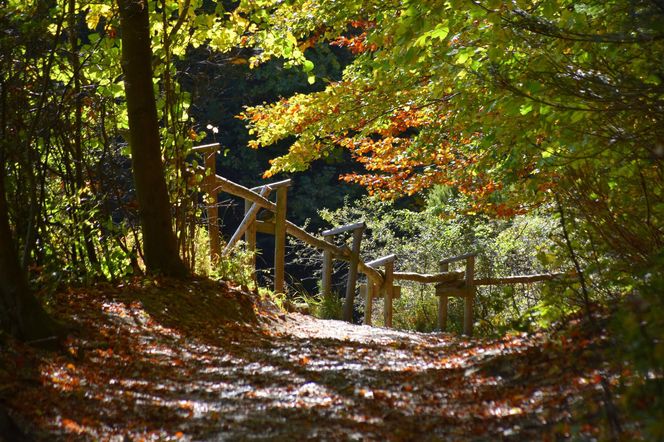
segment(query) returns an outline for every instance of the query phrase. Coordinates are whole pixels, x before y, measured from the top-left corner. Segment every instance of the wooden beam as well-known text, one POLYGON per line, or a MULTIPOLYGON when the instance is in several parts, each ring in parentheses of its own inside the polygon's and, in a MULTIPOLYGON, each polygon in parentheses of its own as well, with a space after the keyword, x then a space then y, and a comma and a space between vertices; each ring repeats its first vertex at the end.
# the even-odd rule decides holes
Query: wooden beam
POLYGON ((253 224, 255 228, 256 232, 264 234, 274 235, 275 233, 275 223, 273 222, 268 222, 264 221, 256 220, 253 224))
MULTIPOLYGON (((333 253, 329 250, 323 250, 323 264, 322 271, 321 290, 322 296, 328 298, 331 294, 331 286, 333 266, 333 253)), ((333 237, 326 237, 325 240, 330 243, 333 241, 333 237)))
POLYGON ((365 229, 367 225, 363 222, 358 222, 360 223, 351 224, 323 231, 322 234, 323 237, 339 234, 348 231, 353 231, 359 229, 365 229))
POLYGON ((465 289, 466 293, 464 305, 464 327, 463 325, 464 334, 471 337, 473 333, 473 313, 475 293, 474 275, 475 271, 475 256, 473 255, 467 257, 466 261, 465 284, 465 289))
POLYGON ((471 252, 473 253, 469 253, 453 257, 443 259, 439 261, 439 264, 447 264, 458 261, 465 260, 472 257, 474 258, 477 254, 476 252, 471 252))
MULTIPOLYGON (((248 226, 245 232, 245 240, 247 249, 251 254, 251 259, 250 263, 251 269, 251 277, 257 289, 258 285, 256 274, 256 237, 257 229, 256 222, 251 222, 248 226)), ((250 200, 245 199, 245 213, 248 213, 251 208, 253 204, 250 200)))
POLYGON ((394 280, 393 276, 394 270, 394 260, 385 263, 385 267, 384 296, 384 319, 385 327, 392 328, 393 324, 393 306, 394 284, 394 280))
POLYGON ((540 274, 526 275, 491 278, 482 278, 474 280, 475 286, 493 285, 527 283, 541 282, 566 277, 572 277, 575 275, 568 273, 552 273, 550 274, 540 274))
POLYGON ((291 179, 287 179, 285 180, 279 181, 262 185, 251 188, 252 191, 257 192, 266 187, 270 187, 270 188, 275 190, 281 187, 287 187, 291 186, 291 179))
POLYGON ((220 143, 210 143, 212 144, 201 145, 192 147, 191 150, 193 152, 216 152, 219 147, 220 147, 220 143))
MULTIPOLYGON (((223 251, 223 254, 226 255, 245 232, 251 224, 255 221, 257 212, 260 208, 256 203, 252 203, 250 207, 246 212, 244 217, 242 221, 231 238, 230 238, 223 251)), ((260 190, 260 196, 267 198, 272 189, 268 186, 266 186, 260 190)))
POLYGON ((360 256, 359 256, 364 227, 359 227, 354 229, 353 230, 353 234, 351 254, 346 290, 346 294, 343 309, 343 316, 345 321, 351 323, 353 322, 353 314, 355 293, 358 270, 358 266, 360 261, 360 256))
POLYGON ((408 272, 394 272, 394 280, 404 280, 422 283, 444 283, 462 280, 464 274, 463 270, 458 272, 451 272, 435 274, 423 274, 408 272))
POLYGON ((370 267, 376 268, 384 265, 389 262, 394 262, 396 258, 396 254, 391 254, 366 263, 365 264, 370 267))
POLYGON ((207 213, 210 247, 210 256, 212 265, 218 261, 221 255, 221 240, 218 222, 218 201, 217 193, 215 189, 215 181, 214 177, 216 173, 216 149, 218 145, 209 145, 203 146, 200 150, 204 152, 204 167, 205 173, 203 181, 203 186, 207 195, 207 213))
MULTIPOLYGON (((439 297, 438 308, 438 324, 440 332, 446 331, 446 327, 448 315, 448 295, 441 293, 439 296, 438 291, 438 287, 436 287, 436 293, 439 297)), ((439 269, 441 273, 447 274, 449 270, 449 263, 439 263, 439 269)))
POLYGON ((274 293, 285 293, 285 258, 286 236, 286 221, 288 186, 282 186, 276 189, 277 194, 276 199, 277 199, 275 217, 274 268, 274 293))
MULTIPOLYGON (((256 203, 262 207, 272 211, 276 211, 276 204, 262 197, 258 194, 245 187, 231 181, 218 175, 215 175, 216 191, 222 190, 223 191, 256 203)), ((315 248, 322 250, 328 250, 334 255, 339 257, 348 259, 351 251, 346 251, 341 248, 327 242, 314 236, 287 220, 286 225, 287 233, 315 248)), ((375 283, 380 286, 383 282, 383 277, 378 271, 365 265, 361 260, 359 266, 359 271, 365 274, 375 283)))

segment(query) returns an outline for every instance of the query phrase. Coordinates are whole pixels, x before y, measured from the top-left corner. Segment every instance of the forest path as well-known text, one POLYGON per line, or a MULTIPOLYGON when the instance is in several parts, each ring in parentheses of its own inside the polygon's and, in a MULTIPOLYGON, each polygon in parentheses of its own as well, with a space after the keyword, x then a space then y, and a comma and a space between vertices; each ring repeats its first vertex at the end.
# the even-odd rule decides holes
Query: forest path
POLYGON ((582 329, 572 330, 574 338, 518 335, 495 340, 464 339, 447 334, 420 334, 321 320, 296 314, 286 316, 268 308, 227 284, 221 296, 218 285, 196 282, 161 284, 156 286, 71 290, 56 297, 57 317, 75 322, 79 331, 69 338, 65 353, 36 352, 14 344, 0 348, 0 403, 5 403, 15 421, 30 431, 31 438, 77 440, 555 440, 574 435, 589 439, 599 431, 594 425, 601 414, 597 368, 591 349, 597 344, 585 337, 582 329), (248 314, 250 306, 260 318, 261 327, 236 321, 218 322, 214 313, 231 305, 242 305, 235 318, 248 314))

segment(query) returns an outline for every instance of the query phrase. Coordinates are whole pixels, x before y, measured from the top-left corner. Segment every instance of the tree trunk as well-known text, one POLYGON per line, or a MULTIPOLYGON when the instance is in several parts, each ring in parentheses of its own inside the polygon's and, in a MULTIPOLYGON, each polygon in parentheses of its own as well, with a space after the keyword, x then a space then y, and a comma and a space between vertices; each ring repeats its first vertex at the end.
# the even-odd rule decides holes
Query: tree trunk
POLYGON ((38 301, 29 289, 26 275, 20 265, 9 224, 9 218, 4 186, 5 174, 4 160, 0 159, 0 329, 20 339, 27 341, 33 341, 47 339, 56 335, 58 328, 55 322, 49 318, 38 301))
POLYGON ((143 238, 145 264, 149 273, 158 273, 169 276, 184 277, 188 272, 178 254, 176 239, 172 229, 170 203, 162 164, 157 109, 153 90, 152 57, 149 23, 149 9, 147 0, 116 0, 119 7, 122 35, 122 62, 129 123, 129 140, 132 156, 132 166, 138 201, 143 238))

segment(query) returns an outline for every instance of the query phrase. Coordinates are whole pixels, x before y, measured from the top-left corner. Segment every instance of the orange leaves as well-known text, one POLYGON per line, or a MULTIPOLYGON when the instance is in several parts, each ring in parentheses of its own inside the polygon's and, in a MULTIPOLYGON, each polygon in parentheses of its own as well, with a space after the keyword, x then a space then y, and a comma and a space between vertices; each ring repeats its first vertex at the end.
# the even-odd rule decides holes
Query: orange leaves
POLYGON ((367 51, 372 52, 376 51, 379 47, 374 43, 367 43, 366 38, 368 33, 364 32, 356 36, 353 36, 349 38, 344 36, 339 37, 330 43, 331 46, 345 47, 349 49, 351 53, 355 55, 367 52, 367 51))

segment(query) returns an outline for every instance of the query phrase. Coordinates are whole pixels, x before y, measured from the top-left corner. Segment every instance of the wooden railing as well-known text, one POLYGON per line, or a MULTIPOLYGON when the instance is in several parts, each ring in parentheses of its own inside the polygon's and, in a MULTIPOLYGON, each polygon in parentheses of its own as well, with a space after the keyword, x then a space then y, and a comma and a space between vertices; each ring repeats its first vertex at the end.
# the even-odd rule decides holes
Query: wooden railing
MULTIPOLYGON (((475 252, 443 259, 439 263, 440 273, 428 274, 395 271, 396 255, 389 255, 365 263, 360 256, 360 245, 367 225, 363 222, 342 226, 322 232, 322 238, 314 236, 286 219, 287 193, 291 184, 290 180, 279 181, 250 189, 220 176, 215 173, 216 153, 219 143, 192 148, 194 152, 204 154, 204 166, 199 166, 199 172, 204 172, 203 189, 211 203, 207 208, 209 227, 211 259, 215 261, 227 254, 243 235, 249 251, 256 252, 256 233, 267 233, 275 236, 274 255, 274 292, 282 294, 285 290, 285 255, 286 233, 323 252, 323 266, 321 288, 322 296, 331 296, 331 283, 334 258, 350 262, 346 286, 343 314, 344 320, 351 323, 358 273, 366 275, 367 283, 360 286, 360 293, 365 299, 364 324, 372 325, 373 299, 383 298, 384 325, 392 328, 393 300, 400 296, 400 287, 395 281, 410 281, 434 285, 439 299, 438 324, 441 331, 446 330, 449 297, 460 297, 464 299, 463 333, 472 336, 473 320, 473 307, 477 286, 486 285, 530 283, 554 279, 567 275, 559 273, 475 279, 475 252), (218 226, 217 195, 221 191, 245 199, 245 216, 222 251, 218 226), (337 236, 352 231, 352 242, 350 247, 343 241, 338 245, 334 243, 337 236), (465 271, 449 272, 449 264, 465 261, 465 271), (260 208, 269 210, 272 216, 268 219, 256 219, 260 208), (274 191, 277 195, 274 202, 268 199, 274 191)), ((253 267, 255 272, 255 257, 253 267)))

